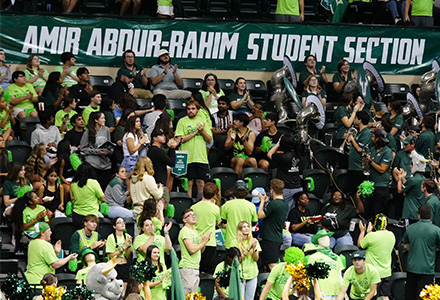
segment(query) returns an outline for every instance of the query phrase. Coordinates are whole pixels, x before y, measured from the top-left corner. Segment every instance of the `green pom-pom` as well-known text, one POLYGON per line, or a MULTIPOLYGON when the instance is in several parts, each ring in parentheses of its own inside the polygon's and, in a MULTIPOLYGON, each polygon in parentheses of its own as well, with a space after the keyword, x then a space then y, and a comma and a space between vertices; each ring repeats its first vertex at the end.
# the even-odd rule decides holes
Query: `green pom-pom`
POLYGON ((168 109, 167 111, 170 116, 171 116, 172 120, 173 122, 175 118, 175 116, 174 111, 172 109, 168 109))
POLYGON ((18 279, 15 274, 8 274, 4 282, 1 286, 1 290, 5 293, 6 299, 10 299, 31 300, 34 294, 34 292, 30 285, 23 279, 18 279))
POLYGON ((374 191, 374 182, 368 181, 364 181, 359 185, 358 190, 360 191, 362 199, 363 198, 365 198, 371 195, 374 191))
POLYGON ((65 292, 62 297, 62 300, 93 300, 95 299, 93 294, 94 292, 84 287, 86 286, 81 285, 74 288, 65 292))
POLYGON ((167 209, 166 214, 168 218, 173 218, 175 214, 175 206, 172 204, 168 204, 168 205, 167 209))
POLYGON ((131 271, 130 273, 132 278, 139 282, 143 282, 141 283, 152 281, 153 279, 156 275, 155 275, 157 268, 154 264, 150 264, 145 260, 141 262, 138 262, 134 265, 132 266, 131 271))
POLYGON ((231 270, 231 267, 229 267, 225 269, 216 273, 215 276, 217 280, 219 280, 218 284, 219 284, 220 287, 225 288, 229 287, 231 270))
POLYGON ((265 152, 266 154, 274 145, 272 143, 271 138, 267 136, 265 136, 262 140, 261 147, 261 151, 265 152))
POLYGON ((297 262, 304 262, 305 260, 305 255, 304 253, 300 248, 296 247, 291 247, 285 250, 284 261, 288 263, 295 264, 295 265, 299 263, 297 262))
POLYGON ((74 170, 76 171, 81 164, 82 164, 82 162, 77 153, 74 153, 70 155, 70 162, 74 170))
POLYGON ((321 262, 314 262, 313 264, 309 264, 305 266, 305 267, 307 274, 310 278, 317 279, 324 279, 328 277, 329 275, 330 267, 328 264, 321 262))
POLYGON ((33 191, 33 188, 30 186, 23 186, 25 187, 21 187, 17 189, 15 193, 18 198, 20 198, 24 196, 27 192, 33 191))

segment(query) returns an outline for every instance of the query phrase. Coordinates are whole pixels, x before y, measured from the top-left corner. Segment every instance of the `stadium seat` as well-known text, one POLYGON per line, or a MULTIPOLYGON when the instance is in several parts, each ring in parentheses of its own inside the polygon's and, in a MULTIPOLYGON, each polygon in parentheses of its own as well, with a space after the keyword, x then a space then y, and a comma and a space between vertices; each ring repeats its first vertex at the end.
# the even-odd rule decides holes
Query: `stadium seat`
MULTIPOLYGON (((231 1, 229 0, 207 0, 206 3, 206 10, 208 15, 213 16, 218 16, 224 18, 231 16, 231 1)), ((227 94, 226 92, 225 90, 225 94, 227 94)))
POLYGON ((259 299, 262 290, 267 281, 268 278, 270 274, 269 272, 265 272, 261 273, 261 271, 258 275, 257 280, 257 287, 254 300, 255 299, 259 299))
POLYGON ((221 183, 221 189, 222 195, 228 189, 233 187, 235 183, 238 179, 238 175, 237 174, 232 168, 222 167, 216 167, 211 169, 210 174, 211 179, 218 178, 220 179, 221 183))
POLYGON ((181 248, 180 244, 173 244, 173 246, 172 246, 176 253, 177 258, 180 260, 181 258, 181 248))
POLYGON ((140 108, 144 109, 149 108, 155 107, 152 101, 152 99, 144 98, 136 98, 136 101, 140 108))
POLYGON ((32 149, 28 143, 24 141, 12 140, 6 142, 6 146, 5 146, 7 150, 11 151, 12 157, 14 162, 18 162, 22 164, 25 164, 26 160, 30 157, 32 150, 32 149))
POLYGON ((335 169, 333 173, 333 177, 337 186, 340 190, 341 189, 345 194, 347 190, 347 183, 348 175, 347 177, 348 170, 346 169, 335 169))
POLYGON ((337 245, 333 248, 333 252, 338 255, 340 255, 341 254, 345 256, 346 260, 346 266, 347 270, 351 265, 353 265, 352 259, 350 256, 350 254, 354 252, 359 250, 359 248, 357 246, 353 245, 337 245))
POLYGON ((396 272, 392 273, 390 281, 391 281, 391 294, 394 300, 404 300, 405 298, 405 292, 406 280, 407 276, 406 272, 396 272))
POLYGON ((229 79, 218 79, 218 82, 220 87, 223 91, 226 94, 224 95, 229 95, 232 91, 235 85, 233 80, 229 79))
POLYGON ((167 107, 168 109, 172 109, 174 111, 174 115, 176 116, 180 113, 186 110, 186 104, 187 100, 181 99, 167 99, 167 103, 168 103, 167 107))
POLYGON ((406 84, 385 84, 385 88, 384 95, 390 95, 394 96, 395 100, 398 100, 406 102, 407 93, 410 92, 410 89, 408 85, 406 84))
POLYGON ((90 78, 89 83, 95 87, 99 92, 105 95, 107 94, 110 87, 114 82, 113 78, 110 76, 104 76, 94 75, 90 75, 90 78))
POLYGON ((182 79, 183 83, 183 89, 188 90, 192 92, 196 92, 200 90, 203 84, 203 79, 197 78, 184 78, 182 79))
POLYGON ((114 229, 112 224, 112 220, 108 218, 99 218, 99 222, 98 224, 97 231, 100 235, 102 240, 103 239, 107 239, 108 236, 114 232, 114 229))
POLYGON ((234 10, 236 14, 239 18, 258 18, 261 16, 262 10, 263 1, 261 0, 237 0, 236 3, 234 10))
POLYGON ((405 249, 403 243, 402 243, 398 245, 397 250, 398 248, 399 257, 402 269, 404 270, 402 271, 406 271, 407 269, 408 254, 409 254, 408 250, 405 249))
POLYGON ((178 223, 174 220, 172 220, 172 226, 169 232, 170 238, 172 242, 173 246, 175 244, 178 244, 178 236, 181 228, 180 227, 178 223))
POLYGON ((405 225, 403 221, 396 220, 394 219, 388 218, 388 223, 387 230, 391 231, 394 235, 396 240, 395 245, 396 249, 401 242, 403 238, 403 236, 406 230, 405 225))
POLYGON ((211 274, 203 273, 201 274, 200 275, 200 281, 199 285, 202 295, 208 299, 212 299, 214 294, 215 286, 215 280, 211 274))
POLYGON ((329 174, 325 171, 320 169, 307 169, 303 171, 303 178, 311 177, 314 181, 315 189, 309 192, 311 192, 321 199, 327 190, 330 182, 330 178, 329 174))
POLYGON ((310 156, 308 155, 302 155, 301 157, 300 155, 299 169, 299 173, 302 174, 308 168, 310 161, 310 156))
POLYGON ((27 117, 19 119, 20 127, 22 131, 21 135, 22 135, 23 140, 30 144, 31 142, 31 138, 32 132, 36 129, 36 125, 41 123, 40 122, 39 118, 30 117, 27 117))
POLYGON ((226 250, 224 246, 222 245, 217 245, 216 248, 216 260, 215 265, 219 264, 219 263, 223 262, 226 254, 226 250))
POLYGON ((335 123, 326 123, 324 127, 324 141, 326 145, 334 147, 340 145, 335 145, 333 144, 335 140, 336 136, 337 128, 335 123))
POLYGON ((319 167, 326 168, 326 169, 330 166, 334 167, 332 168, 335 170, 338 164, 339 153, 334 149, 336 148, 328 147, 321 147, 316 151, 314 152, 314 156, 317 162, 322 166, 319 167))
POLYGON ((307 207, 312 215, 318 215, 321 213, 322 207, 322 200, 317 197, 316 195, 309 193, 308 192, 309 203, 308 207, 307 207))
POLYGON ((182 215, 185 210, 190 208, 193 204, 193 200, 192 198, 188 196, 188 194, 180 192, 171 192, 170 195, 170 204, 173 204, 175 208, 175 212, 174 219, 178 224, 183 224, 182 215))
POLYGON ((69 250, 70 248, 70 243, 71 237, 76 230, 77 230, 70 217, 61 217, 57 218, 53 218, 51 221, 52 235, 52 243, 56 243, 60 239, 62 243, 62 249, 65 250, 69 250))
MULTIPOLYGON (((246 80, 246 87, 249 91, 254 101, 263 101, 267 99, 267 92, 266 87, 263 81, 259 80, 246 80)), ((238 0, 239 5, 241 5, 245 4, 248 8, 248 10, 257 9, 261 10, 261 2, 257 0, 238 0)))
POLYGON ((68 290, 75 288, 76 284, 76 278, 75 280, 76 274, 66 273, 57 273, 56 276, 58 280, 58 286, 66 286, 68 290))
POLYGON ((281 123, 277 123, 276 126, 278 131, 282 134, 286 134, 291 133, 291 128, 286 125, 287 124, 281 123))
POLYGON ((126 229, 127 233, 133 237, 134 237, 134 226, 136 226, 135 222, 133 218, 124 218, 124 220, 126 224, 126 229))
POLYGON ((208 157, 209 165, 211 168, 216 167, 219 161, 220 157, 220 153, 218 149, 214 147, 210 148, 212 149, 209 149, 208 157))
POLYGON ((0 275, 0 282, 3 282, 8 274, 18 274, 19 264, 19 260, 17 259, 0 259, 1 270, 0 275))
POLYGON ((266 189, 269 183, 269 174, 263 170, 259 168, 244 168, 241 175, 243 180, 247 182, 249 187, 249 191, 257 187, 262 187, 266 189))
POLYGON ((200 17, 202 14, 201 0, 181 0, 181 3, 184 9, 185 13, 189 16, 196 17, 200 17))

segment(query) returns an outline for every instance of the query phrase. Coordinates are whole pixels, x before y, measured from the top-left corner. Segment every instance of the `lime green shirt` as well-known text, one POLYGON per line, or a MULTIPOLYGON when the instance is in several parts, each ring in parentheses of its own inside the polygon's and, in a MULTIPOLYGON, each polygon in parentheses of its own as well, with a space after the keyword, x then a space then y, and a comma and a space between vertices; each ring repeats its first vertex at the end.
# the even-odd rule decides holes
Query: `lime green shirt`
POLYGON ((211 237, 206 246, 216 247, 216 241, 215 234, 216 226, 217 222, 221 220, 220 215, 220 208, 216 205, 209 201, 199 201, 199 202, 191 207, 191 208, 197 216, 197 223, 195 224, 195 228, 199 235, 200 235, 206 232, 212 232, 211 237))
MULTIPOLYGON (((63 80, 62 86, 65 86, 70 87, 79 83, 70 76, 66 76, 63 80)), ((59 72, 62 74, 64 70, 63 71, 63 66, 58 66, 54 68, 52 72, 59 72)), ((71 67, 72 73, 76 76, 78 68, 79 67, 71 67)))
POLYGON ((71 186, 72 193, 75 199, 73 211, 78 214, 84 216, 89 215, 93 215, 98 216, 98 214, 100 203, 100 199, 104 194, 97 180, 93 179, 88 179, 86 185, 80 188, 77 182, 74 182, 71 186))
MULTIPOLYGON (((201 134, 198 134, 180 146, 180 151, 188 151, 188 164, 193 163, 209 164, 207 153, 207 151, 201 151, 202 149, 206 149, 206 142, 201 134)), ((179 120, 175 133, 175 136, 185 136, 197 131, 197 123, 204 123, 205 119, 198 115, 195 118, 191 119, 187 116, 179 120)), ((212 133, 210 130, 206 130, 208 134, 212 137, 212 133)))
MULTIPOLYGON (((166 290, 171 286, 171 282, 166 276, 165 278, 160 285, 159 284, 152 288, 150 288, 151 292, 151 299, 158 300, 165 300, 167 299, 166 290)), ((156 277, 153 278, 152 282, 158 281, 162 279, 168 272, 166 267, 165 264, 161 263, 163 270, 162 272, 156 271, 156 277)), ((144 290, 142 289, 140 295, 145 298, 144 290)), ((171 278, 171 275, 169 275, 169 278, 171 278)))
MULTIPOLYGON (((127 234, 120 236, 116 236, 116 241, 115 238, 115 234, 111 233, 107 238, 106 245, 106 253, 109 254, 113 253, 122 249, 125 243, 125 240, 129 238, 130 236, 131 235, 127 234)), ((121 254, 117 256, 120 257, 125 258, 126 254, 126 250, 121 254)))
POLYGON ((76 275, 75 280, 81 280, 84 285, 86 284, 86 280, 89 273, 92 267, 87 267, 78 271, 76 275))
MULTIPOLYGON (((38 88, 44 88, 46 84, 46 80, 40 77, 38 77, 38 79, 32 84, 35 89, 38 88)), ((24 71, 26 79, 31 79, 36 76, 38 76, 38 70, 34 70, 35 74, 33 74, 27 69, 24 71)), ((49 76, 49 72, 45 70, 44 72, 44 76, 47 77, 49 76)))
POLYGON ((378 270, 370 264, 366 263, 365 265, 366 269, 365 269, 364 273, 360 274, 357 273, 354 266, 349 267, 345 273, 343 279, 343 286, 347 287, 351 284, 351 288, 350 297, 354 299, 364 299, 370 291, 370 285, 377 284, 381 281, 378 270))
POLYGON ((72 110, 68 113, 63 110, 59 110, 55 115, 55 126, 60 127, 63 125, 63 120, 64 116, 68 114, 69 115, 69 119, 66 123, 68 131, 69 130, 73 129, 73 125, 71 125, 70 119, 75 115, 78 113, 74 110, 72 110))
POLYGON ((300 15, 299 10, 299 1, 295 0, 278 0, 277 5, 276 14, 289 15, 293 15, 298 16, 300 15))
POLYGON ((362 248, 366 249, 366 262, 374 266, 378 271, 381 278, 385 278, 391 276, 392 271, 391 266, 391 257, 392 253, 395 243, 395 237, 393 233, 387 230, 381 230, 369 233, 361 240, 360 244, 362 248))
POLYGON ((86 129, 89 122, 89 118, 91 113, 94 112, 98 112, 100 110, 100 106, 98 104, 98 107, 96 109, 89 105, 84 110, 82 114, 85 126, 86 129))
MULTIPOLYGON (((137 256, 137 262, 140 262, 145 260, 146 254, 142 252, 139 248, 142 246, 149 240, 150 236, 148 236, 144 234, 140 234, 140 235, 136 237, 134 244, 134 248, 136 252, 137 256)), ((165 265, 164 254, 165 239, 163 236, 159 235, 155 235, 154 238, 152 246, 153 245, 154 245, 158 247, 160 251, 160 262, 165 265)))
POLYGON ((271 271, 269 276, 267 280, 268 282, 272 283, 272 286, 268 293, 267 298, 269 298, 273 300, 279 300, 281 299, 283 290, 285 285, 287 281, 291 275, 285 270, 286 263, 284 262, 276 265, 271 271))
POLYGON ((181 260, 178 267, 182 268, 199 269, 199 265, 201 258, 201 252, 200 250, 191 255, 188 250, 184 242, 185 239, 191 239, 194 245, 198 245, 203 241, 195 229, 192 229, 186 226, 184 226, 179 233, 178 240, 181 247, 181 260))
MULTIPOLYGON (((259 273, 258 266, 257 262, 253 260, 252 253, 250 253, 241 261, 241 265, 242 275, 243 279, 248 280, 252 279, 258 276, 259 273)), ((256 240, 257 244, 256 249, 259 252, 263 251, 262 250, 258 240, 256 240)), ((249 249, 250 247, 249 243, 246 241, 244 241, 243 244, 246 249, 249 249)))
POLYGON ((327 278, 318 280, 320 289, 322 293, 323 293, 327 296, 337 296, 341 290, 342 286, 341 273, 344 269, 344 265, 340 257, 338 255, 337 260, 334 260, 324 253, 318 252, 313 253, 308 259, 307 263, 311 264, 315 262, 321 262, 326 264, 330 266, 329 276, 327 278))
MULTIPOLYGON (((11 128, 11 125, 10 118, 2 129, 0 126, 0 133, 2 133, 6 131, 7 129, 11 128)), ((7 110, 5 109, 6 110, 0 111, 0 123, 4 121, 7 116, 7 110)))
POLYGON ((432 17, 433 15, 433 2, 429 0, 417 0, 413 2, 412 6, 411 15, 414 16, 423 16, 432 17))
POLYGON ((236 238, 238 222, 245 221, 250 225, 254 222, 258 221, 257 213, 255 205, 251 202, 244 199, 234 199, 226 202, 220 209, 221 220, 227 220, 226 234, 225 239, 225 248, 237 247, 238 243, 236 238))
MULTIPOLYGON (((154 233, 156 234, 154 235, 160 235, 163 226, 161 221, 156 217, 152 217, 151 220, 153 223, 155 229, 154 233)), ((141 215, 139 214, 137 218, 136 223, 138 225, 139 231, 140 232, 142 233, 142 229, 139 225, 139 220, 141 215)))
MULTIPOLYGON (((15 84, 10 85, 5 91, 3 97, 4 97, 6 102, 9 103, 12 101, 12 96, 16 98, 21 98, 31 93, 33 94, 33 97, 38 97, 38 95, 33 87, 31 83, 26 83, 21 87, 15 84)), ((34 109, 34 105, 32 101, 28 99, 27 99, 23 101, 13 107, 20 108, 34 109)))
MULTIPOLYGON (((40 205, 35 205, 37 206, 33 209, 27 206, 23 211, 23 224, 26 224, 31 222, 36 219, 39 213, 47 210, 46 209, 44 206, 40 205)), ((44 218, 44 222, 48 223, 49 221, 49 219, 47 215, 44 218)), ((28 228, 27 231, 34 231, 34 226, 32 226, 28 228)))
POLYGON ((52 245, 48 242, 44 240, 38 238, 33 240, 29 243, 28 252, 28 263, 27 270, 25 274, 27 280, 29 284, 39 284, 44 275, 48 273, 55 274, 55 269, 51 265, 58 260, 54 249, 52 245))

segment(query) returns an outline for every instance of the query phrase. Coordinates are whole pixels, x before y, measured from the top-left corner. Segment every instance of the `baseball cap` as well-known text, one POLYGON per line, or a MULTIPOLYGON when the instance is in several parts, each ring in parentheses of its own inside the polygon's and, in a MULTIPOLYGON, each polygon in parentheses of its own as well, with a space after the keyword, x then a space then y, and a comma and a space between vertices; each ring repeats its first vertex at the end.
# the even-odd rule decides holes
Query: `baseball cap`
POLYGON ((264 195, 267 192, 263 189, 265 188, 258 187, 254 189, 253 188, 252 195, 252 203, 256 204, 260 203, 259 193, 260 195, 260 193, 264 195))
POLYGON ((248 185, 243 180, 239 180, 235 182, 234 189, 237 191, 244 191, 248 189, 248 185))
POLYGON ((380 129, 377 129, 377 127, 374 131, 374 135, 382 140, 383 142, 388 143, 389 143, 389 141, 386 137, 386 132, 384 130, 380 129))
POLYGON ((127 69, 122 69, 120 73, 122 75, 124 75, 128 77, 133 78, 135 77, 132 71, 127 69))
POLYGON ((163 55, 168 54, 169 56, 169 52, 165 49, 161 49, 159 52, 159 57, 163 55))
POLYGON ((154 129, 151 134, 151 139, 153 139, 155 137, 160 136, 165 134, 162 129, 154 129))
POLYGON ((46 222, 38 222, 38 223, 34 225, 34 231, 26 231, 25 234, 34 239, 38 237, 40 233, 41 233, 51 228, 50 227, 46 222))
POLYGON ((351 254, 351 258, 354 259, 364 259, 366 258, 365 253, 364 251, 358 250, 356 251, 351 254))
POLYGON ((410 144, 414 144, 415 142, 415 140, 413 136, 412 135, 408 135, 410 136, 406 137, 406 139, 401 142, 406 145, 410 144))

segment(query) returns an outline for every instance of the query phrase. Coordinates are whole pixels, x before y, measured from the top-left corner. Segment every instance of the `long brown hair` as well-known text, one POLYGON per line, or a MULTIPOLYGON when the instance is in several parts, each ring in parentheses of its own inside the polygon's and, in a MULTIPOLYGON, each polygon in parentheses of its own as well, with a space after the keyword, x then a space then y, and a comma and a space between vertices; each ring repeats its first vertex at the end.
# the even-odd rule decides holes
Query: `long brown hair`
POLYGON ((154 171, 153 164, 150 158, 146 156, 144 157, 140 157, 136 164, 132 173, 132 176, 136 175, 141 182, 145 173, 149 175, 153 176, 155 172, 154 171))
POLYGON ((44 151, 46 147, 45 147, 44 143, 40 143, 36 145, 35 145, 31 153, 31 156, 27 159, 25 167, 26 177, 32 182, 34 182, 34 175, 38 175, 42 177, 44 176, 44 151))
MULTIPOLYGON (((33 69, 32 66, 32 62, 34 57, 38 57, 38 55, 34 54, 33 54, 29 56, 26 63, 27 69, 31 74, 35 74, 33 69)), ((37 70, 41 69, 38 66, 37 70)))

